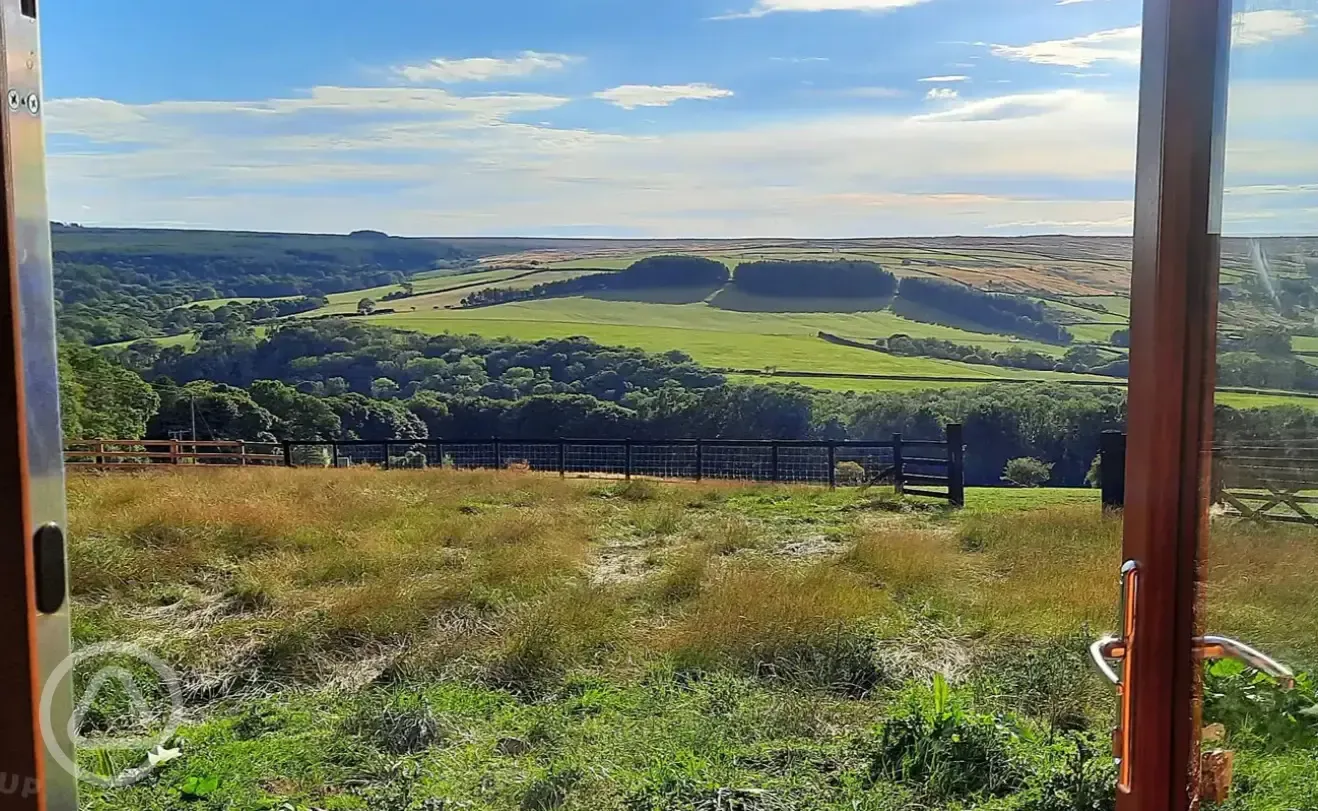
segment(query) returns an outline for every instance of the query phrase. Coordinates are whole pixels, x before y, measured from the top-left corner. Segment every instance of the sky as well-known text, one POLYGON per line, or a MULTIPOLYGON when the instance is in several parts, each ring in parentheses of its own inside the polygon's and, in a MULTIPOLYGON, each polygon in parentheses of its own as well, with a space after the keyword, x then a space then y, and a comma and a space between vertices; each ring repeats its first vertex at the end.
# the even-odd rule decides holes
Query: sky
MULTIPOLYGON (((412 236, 784 237, 817 238, 967 234, 1131 233, 1140 31, 1140 0, 374 0, 265 0, 255 6, 215 0, 135 0, 130 14, 103 0, 62 0, 41 6, 51 212, 53 219, 87 225, 209 228, 336 233, 366 228, 412 236)), ((1236 0, 1223 220, 1227 234, 1318 234, 1318 0, 1236 0)))

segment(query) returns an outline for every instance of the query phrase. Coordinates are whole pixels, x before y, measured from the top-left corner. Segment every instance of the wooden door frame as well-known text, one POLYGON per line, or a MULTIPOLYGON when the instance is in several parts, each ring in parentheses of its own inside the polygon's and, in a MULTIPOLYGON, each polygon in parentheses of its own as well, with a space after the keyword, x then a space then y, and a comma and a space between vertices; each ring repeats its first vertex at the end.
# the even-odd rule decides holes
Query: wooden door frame
POLYGON ((1186 811, 1197 806, 1198 736, 1198 676, 1192 642, 1200 632, 1198 574, 1201 545, 1206 536, 1213 422, 1223 149, 1232 0, 1144 0, 1134 226, 1124 558, 1139 563, 1140 593, 1135 623, 1139 652, 1131 664, 1133 715, 1131 731, 1132 791, 1118 797, 1118 811, 1186 811))

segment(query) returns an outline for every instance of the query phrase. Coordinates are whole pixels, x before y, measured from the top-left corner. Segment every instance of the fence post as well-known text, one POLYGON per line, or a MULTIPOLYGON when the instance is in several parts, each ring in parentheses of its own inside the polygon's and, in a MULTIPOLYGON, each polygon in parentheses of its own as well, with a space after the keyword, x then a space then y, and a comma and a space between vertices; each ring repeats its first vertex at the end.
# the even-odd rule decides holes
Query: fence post
POLYGON ((963 426, 959 424, 949 424, 946 428, 946 439, 948 446, 948 480, 949 502, 954 506, 962 508, 965 504, 964 466, 964 451, 963 426))
POLYGON ((1103 509, 1107 510, 1112 509, 1122 509, 1124 505, 1125 475, 1126 435, 1119 431, 1104 431, 1100 437, 1100 483, 1103 509))
POLYGON ((239 466, 246 466, 247 462, 247 449, 245 441, 239 441, 239 457, 240 459, 239 466))
POLYGON ((1215 505, 1223 502, 1223 491, 1225 487, 1225 465, 1222 457, 1215 448, 1212 457, 1210 487, 1210 505, 1215 505))
POLYGON ((633 447, 632 440, 630 437, 625 440, 625 476, 626 480, 631 481, 633 474, 633 447))
POLYGON ((703 440, 698 438, 696 441, 696 481, 702 481, 704 472, 703 445, 703 440))
POLYGON ((904 490, 904 457, 902 445, 902 435, 899 433, 894 433, 892 437, 893 451, 893 480, 894 490, 897 495, 903 494, 904 490))
POLYGON ((498 438, 492 438, 492 442, 494 461, 494 466, 496 470, 502 470, 503 468, 501 443, 498 438))
POLYGON ((383 443, 383 470, 390 470, 391 466, 391 462, 390 458, 391 452, 391 445, 389 442, 383 443))
POLYGON ((103 467, 105 463, 104 458, 101 454, 104 452, 104 442, 101 440, 95 440, 93 443, 93 449, 96 453, 96 464, 98 468, 103 467))
POLYGON ((339 443, 336 441, 332 441, 332 463, 334 468, 337 469, 340 467, 340 462, 339 443))
POLYGON ((293 467, 292 454, 292 449, 290 441, 286 440, 282 442, 282 447, 284 466, 289 468, 293 467))
POLYGON ((830 489, 836 488, 836 441, 830 441, 828 448, 828 463, 829 467, 828 476, 828 482, 830 489))
POLYGON ((170 459, 170 463, 174 465, 180 464, 180 441, 175 439, 170 441, 169 450, 171 455, 170 459))
POLYGON ((780 482, 780 469, 779 446, 777 441, 773 441, 771 447, 772 482, 780 482))
POLYGON ((558 446, 558 457, 557 461, 560 478, 564 478, 566 474, 566 442, 560 439, 558 446))

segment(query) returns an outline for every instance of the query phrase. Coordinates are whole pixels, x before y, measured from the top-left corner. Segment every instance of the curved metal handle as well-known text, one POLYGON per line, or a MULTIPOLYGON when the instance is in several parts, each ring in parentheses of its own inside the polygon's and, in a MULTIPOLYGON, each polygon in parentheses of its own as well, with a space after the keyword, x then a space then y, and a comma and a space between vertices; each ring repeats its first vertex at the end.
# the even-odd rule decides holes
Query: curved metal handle
POLYGON ((1288 667, 1246 644, 1227 637, 1217 636, 1205 636, 1197 640, 1196 651, 1200 659, 1235 659, 1243 662, 1249 666, 1278 680, 1285 689, 1293 689, 1295 682, 1294 672, 1288 667))
POLYGON ((1089 648, 1091 658, 1096 667, 1103 676, 1114 685, 1120 687, 1123 678, 1111 667, 1110 660, 1120 660, 1124 658, 1125 650, 1123 641, 1115 637, 1107 636, 1095 641, 1089 648))

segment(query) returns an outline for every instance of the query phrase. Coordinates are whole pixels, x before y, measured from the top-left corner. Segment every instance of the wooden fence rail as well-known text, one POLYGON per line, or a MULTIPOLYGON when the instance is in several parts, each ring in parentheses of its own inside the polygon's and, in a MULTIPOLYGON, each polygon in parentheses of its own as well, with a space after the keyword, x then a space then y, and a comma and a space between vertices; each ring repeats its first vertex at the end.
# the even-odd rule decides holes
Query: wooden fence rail
POLYGON ((137 469, 160 464, 183 465, 285 465, 285 456, 279 443, 260 443, 240 441, 127 440, 87 440, 67 443, 64 454, 66 468, 137 469))

